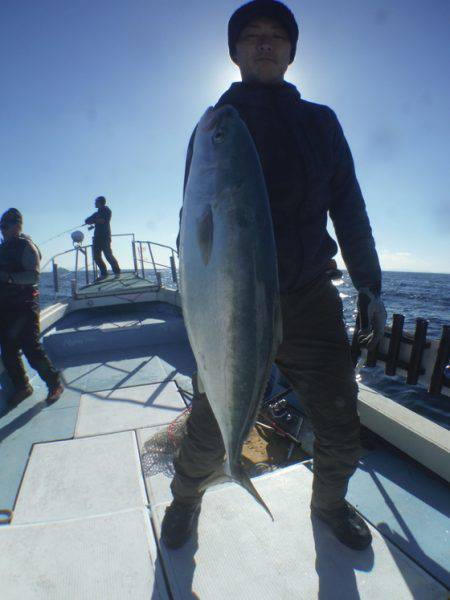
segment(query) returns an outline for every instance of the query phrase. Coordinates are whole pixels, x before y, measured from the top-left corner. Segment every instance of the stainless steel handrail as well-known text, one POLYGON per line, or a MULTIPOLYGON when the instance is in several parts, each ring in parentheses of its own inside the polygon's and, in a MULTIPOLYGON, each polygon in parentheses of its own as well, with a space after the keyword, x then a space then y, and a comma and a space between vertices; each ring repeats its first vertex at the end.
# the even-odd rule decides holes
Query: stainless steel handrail
POLYGON ((169 250, 171 250, 171 252, 176 254, 178 257, 178 251, 172 247, 170 246, 159 243, 146 240, 136 240, 135 243, 140 243, 144 244, 151 243, 152 245, 168 249, 169 250))
MULTIPOLYGON (((92 244, 88 244, 84 246, 83 245, 77 246, 75 246, 75 247, 65 251, 54 255, 48 260, 42 268, 43 270, 50 262, 59 257, 76 251, 81 248, 88 248, 92 247, 92 244)), ((132 243, 136 242, 135 241, 135 234, 133 233, 125 233, 121 234, 112 234, 111 238, 112 237, 126 237, 124 236, 132 237, 132 243)))
POLYGON ((137 256, 138 266, 137 272, 140 272, 142 277, 146 278, 145 269, 145 264, 151 264, 153 268, 151 270, 158 283, 161 279, 161 274, 157 267, 170 270, 172 275, 172 281, 178 289, 178 279, 177 268, 175 259, 178 258, 178 252, 173 247, 148 240, 136 240, 134 243, 135 250, 134 254, 137 256), (153 246, 170 251, 169 260, 169 265, 157 262, 154 257, 153 246), (150 256, 150 260, 148 260, 143 256, 146 248, 150 256))
MULTIPOLYGON (((145 279, 154 279, 160 287, 162 280, 162 272, 158 269, 163 269, 171 272, 173 282, 178 289, 178 277, 176 261, 178 257, 178 251, 170 246, 148 240, 135 240, 135 233, 123 233, 119 234, 113 234, 112 237, 132 237, 131 243, 134 272, 138 277, 145 279), (155 261, 154 247, 162 248, 167 250, 169 254, 169 265, 155 261), (144 258, 144 251, 148 251, 151 260, 144 258), (145 265, 150 264, 152 268, 146 270, 145 265)), ((85 272, 85 285, 89 285, 91 282, 90 274, 92 271, 94 279, 97 277, 98 271, 94 258, 92 244, 85 245, 76 245, 72 248, 63 252, 56 254, 45 263, 43 269, 51 263, 52 264, 54 293, 58 293, 60 289, 60 281, 69 276, 73 276, 72 287, 73 294, 77 292, 79 273, 85 272), (71 253, 75 253, 75 270, 62 276, 59 273, 57 259, 71 253)))

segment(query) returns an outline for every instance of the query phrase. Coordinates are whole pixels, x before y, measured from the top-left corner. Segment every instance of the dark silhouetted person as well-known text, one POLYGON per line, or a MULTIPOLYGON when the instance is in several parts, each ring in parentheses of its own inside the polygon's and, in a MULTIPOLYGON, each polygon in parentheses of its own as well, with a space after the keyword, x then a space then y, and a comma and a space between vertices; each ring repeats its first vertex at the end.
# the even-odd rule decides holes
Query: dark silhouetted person
POLYGON ((36 370, 48 387, 47 403, 51 404, 57 401, 64 390, 59 373, 52 365, 40 342, 39 302, 40 252, 30 238, 22 233, 22 215, 17 209, 11 208, 2 215, 0 225, 3 241, 0 245, 0 334, 1 356, 6 371, 15 387, 15 392, 9 400, 10 404, 14 406, 34 393, 26 373, 20 354, 21 350, 32 368, 36 370))
MULTIPOLYGON (((345 500, 349 480, 356 468, 360 454, 360 423, 357 411, 357 387, 339 292, 330 280, 333 270, 331 261, 338 248, 326 229, 328 213, 332 219, 348 272, 359 294, 360 342, 371 350, 383 336, 386 314, 381 297, 381 270, 362 194, 358 184, 350 150, 336 115, 330 108, 303 100, 295 87, 284 80, 284 75, 296 52, 298 28, 294 15, 283 3, 273 0, 255 0, 238 8, 228 23, 229 54, 241 71, 242 81, 234 83, 221 97, 216 106, 233 105, 247 126, 257 148, 266 181, 276 241, 284 337, 274 360, 283 376, 302 399, 315 431, 314 470, 311 503, 312 513, 329 525, 337 538, 352 549, 362 550, 371 543, 371 534, 364 521, 345 500)), ((171 487, 174 498, 164 517, 161 536, 167 547, 179 548, 187 541, 192 532, 203 494, 202 484, 221 467, 225 452, 220 431, 205 394, 200 392, 194 376, 194 396, 186 434, 174 459, 175 474, 171 487)), ((186 168, 186 182, 193 152, 194 133, 189 144, 186 168)))
POLYGON ((105 279, 108 275, 107 268, 103 259, 102 252, 110 265, 115 275, 119 275, 121 271, 118 263, 112 252, 111 245, 111 229, 110 224, 112 213, 110 209, 106 205, 106 199, 102 196, 98 196, 95 201, 97 211, 85 220, 85 223, 94 226, 93 247, 94 259, 100 271, 100 275, 99 279, 105 279))

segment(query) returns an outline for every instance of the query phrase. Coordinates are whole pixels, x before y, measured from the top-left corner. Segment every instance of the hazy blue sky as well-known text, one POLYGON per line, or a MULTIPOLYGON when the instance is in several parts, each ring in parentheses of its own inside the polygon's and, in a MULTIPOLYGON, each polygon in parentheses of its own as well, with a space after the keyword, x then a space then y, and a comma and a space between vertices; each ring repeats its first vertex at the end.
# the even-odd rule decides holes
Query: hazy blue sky
MULTIPOLYGON (((151 0, 0 0, 0 209, 15 205, 25 213, 26 229, 38 243, 82 222, 93 210, 93 198, 105 194, 113 211, 114 232, 134 231, 138 237, 174 245, 181 201, 185 151, 191 130, 207 106, 213 104, 239 73, 228 57, 226 33, 228 17, 241 3, 230 0, 169 0, 156 3, 151 0)), ((299 22, 300 38, 296 60, 286 78, 297 86, 304 98, 331 106, 339 116, 351 147, 384 269, 450 272, 450 196, 449 192, 450 84, 448 79, 450 6, 449 0, 308 0, 288 2, 299 22)), ((46 256, 70 245, 68 235, 41 247, 46 256)))

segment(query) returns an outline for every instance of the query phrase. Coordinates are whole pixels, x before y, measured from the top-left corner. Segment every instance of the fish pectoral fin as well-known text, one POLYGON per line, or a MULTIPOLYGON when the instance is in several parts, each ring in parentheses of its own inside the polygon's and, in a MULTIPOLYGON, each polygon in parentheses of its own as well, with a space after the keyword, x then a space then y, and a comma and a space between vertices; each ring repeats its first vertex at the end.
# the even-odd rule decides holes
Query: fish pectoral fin
POLYGON ((200 487, 200 491, 204 491, 208 488, 214 485, 231 481, 236 483, 248 491, 267 513, 273 522, 274 520, 273 515, 256 489, 241 465, 236 465, 231 473, 227 468, 225 464, 224 466, 207 478, 200 487))
POLYGON ((202 214, 197 220, 197 239, 202 259, 205 265, 207 265, 210 259, 212 249, 214 226, 211 205, 208 204, 202 214))

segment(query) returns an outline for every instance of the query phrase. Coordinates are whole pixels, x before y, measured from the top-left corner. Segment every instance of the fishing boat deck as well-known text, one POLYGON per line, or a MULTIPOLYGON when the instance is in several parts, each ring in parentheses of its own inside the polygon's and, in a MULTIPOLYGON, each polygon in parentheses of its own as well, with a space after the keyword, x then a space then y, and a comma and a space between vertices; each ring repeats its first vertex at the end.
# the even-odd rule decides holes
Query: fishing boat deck
POLYGON ((80 287, 76 293, 76 298, 95 298, 100 296, 104 296, 128 294, 131 292, 141 292, 158 289, 158 285, 151 282, 147 279, 130 272, 126 272, 115 276, 111 275, 105 279, 80 287))
MULTIPOLYGON (((180 401, 180 408, 186 408, 176 385, 190 388, 190 378, 194 364, 183 322, 179 309, 167 304, 158 303, 143 305, 130 303, 126 305, 96 308, 71 312, 44 334, 44 345, 56 367, 61 370, 66 388, 60 400, 52 406, 47 406, 44 400, 47 391, 45 385, 33 371, 29 373, 35 393, 15 408, 4 414, 0 419, 0 465, 2 476, 0 491, 0 509, 11 509, 32 447, 34 443, 68 439, 74 436, 79 414, 84 413, 82 398, 87 392, 101 398, 104 390, 113 395, 109 405, 133 406, 133 401, 118 402, 114 394, 122 389, 129 391, 137 388, 143 394, 146 386, 157 384, 161 390, 171 385, 180 401)), ((3 396, 7 395, 9 387, 5 384, 3 396)), ((3 384, 6 378, 2 375, 3 384)))
POLYGON ((255 479, 255 483, 275 515, 273 523, 254 501, 235 485, 218 486, 206 495, 195 536, 184 549, 172 553, 159 543, 161 520, 170 497, 171 456, 155 442, 162 430, 186 409, 182 390, 190 391, 190 376, 195 366, 179 308, 160 302, 141 304, 131 303, 86 309, 67 314, 44 334, 44 345, 62 374, 67 388, 60 401, 49 407, 44 403, 45 386, 33 376, 34 395, 0 418, 0 508, 13 510, 12 524, 0 527, 0 578, 5 598, 73 597, 76 588, 76 598, 229 598, 233 597, 290 598, 383 598, 448 598, 444 587, 450 587, 448 547, 450 542, 449 488, 425 470, 412 466, 403 456, 378 447, 365 455, 350 485, 349 499, 372 524, 374 547, 360 554, 343 548, 320 524, 311 521, 308 508, 311 483, 310 464, 289 467, 255 479))

